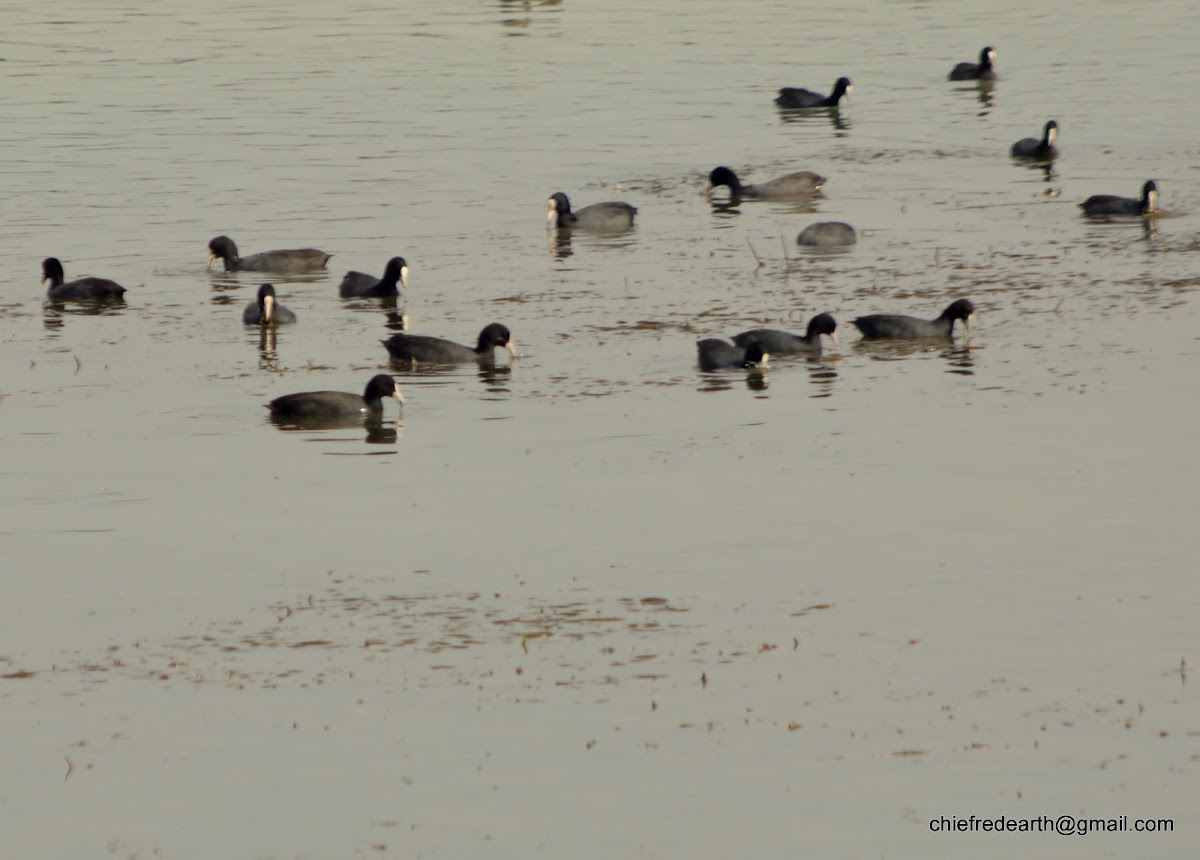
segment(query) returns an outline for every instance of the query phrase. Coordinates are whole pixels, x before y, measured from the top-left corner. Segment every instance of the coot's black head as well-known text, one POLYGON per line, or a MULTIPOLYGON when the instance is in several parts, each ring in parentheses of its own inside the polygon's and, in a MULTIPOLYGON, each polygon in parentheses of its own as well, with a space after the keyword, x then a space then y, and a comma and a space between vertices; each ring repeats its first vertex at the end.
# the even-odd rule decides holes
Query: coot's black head
POLYGON ((1057 135, 1058 125, 1055 120, 1051 120, 1046 123, 1044 128, 1043 145, 1050 146, 1054 144, 1057 135))
POLYGON ((743 366, 748 367, 756 366, 765 363, 768 357, 764 347, 760 342, 754 341, 746 348, 743 366))
POLYGON ((560 213, 566 215, 571 214, 571 206, 568 198, 566 194, 562 192, 554 192, 548 200, 548 208, 551 213, 560 213))
POLYGON ((806 337, 811 341, 815 336, 824 335, 830 336, 836 344, 837 340, 836 330, 837 326, 836 321, 832 315, 828 313, 822 313, 813 317, 809 323, 806 332, 806 337))
POLYGON ((979 66, 981 70, 991 69, 996 56, 994 48, 988 45, 981 50, 979 66))
POLYGON ((841 98, 848 93, 852 91, 852 81, 847 77, 840 77, 836 82, 831 96, 835 101, 841 98))
POLYGON ((404 399, 392 376, 385 374, 378 374, 370 379, 364 391, 363 398, 368 402, 386 397, 391 397, 400 403, 404 403, 404 399))
POLYGON ((399 282, 407 289, 408 283, 409 269, 404 258, 398 256, 390 259, 386 265, 383 276, 383 282, 393 284, 399 282))
POLYGON ((271 283, 263 283, 260 287, 257 293, 257 303, 260 308, 264 307, 268 297, 274 300, 276 293, 275 289, 271 283))
POLYGON ((52 286, 62 283, 64 279, 64 271, 61 263, 56 257, 48 257, 42 261, 42 283, 49 281, 52 286))
POLYGON ((1155 181, 1147 181, 1143 186, 1141 202, 1143 210, 1147 212, 1151 212, 1156 211, 1158 191, 1155 181))
POLYGON ((515 355, 515 345, 512 340, 509 329, 501 323, 491 323, 480 332, 476 350, 481 355, 489 354, 494 347, 505 347, 511 355, 515 355))
POLYGON ((710 186, 709 190, 723 185, 729 187, 731 193, 737 193, 741 190, 742 185, 736 174, 729 168, 725 166, 719 166, 712 170, 709 177, 710 186))
POLYGON ((209 243, 208 247, 211 257, 224 260, 237 259, 238 255, 237 247, 233 240, 225 235, 214 237, 209 243))
POLYGON ((962 320, 968 332, 972 325, 975 310, 971 301, 967 299, 959 299, 950 304, 941 315, 940 319, 948 319, 952 322, 962 320))

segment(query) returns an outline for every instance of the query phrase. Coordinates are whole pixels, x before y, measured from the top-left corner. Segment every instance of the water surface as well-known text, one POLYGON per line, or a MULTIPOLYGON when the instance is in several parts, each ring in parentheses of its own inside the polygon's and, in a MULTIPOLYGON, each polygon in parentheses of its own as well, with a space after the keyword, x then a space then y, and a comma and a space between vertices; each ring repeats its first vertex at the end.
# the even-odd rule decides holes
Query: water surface
POLYGON ((756 856, 1192 856, 1186 801, 1196 793, 1193 552, 1196 307, 1194 12, 1175 4, 1041 6, 927 3, 800 10, 783 3, 589 4, 564 2, 329 7, 319 4, 9 9, 3 46, 6 198, 0 394, 6 583, 0 657, 6 850, 25 857, 756 856), (300 322, 268 336, 239 322, 263 277, 205 272, 207 240, 225 232, 246 252, 313 245, 335 254, 328 274, 271 279, 300 322), (843 343, 818 359, 776 359, 766 374, 698 372, 693 342, 762 325, 799 330, 820 310, 838 318, 843 343), (292 390, 354 390, 391 369, 408 399, 381 427, 280 430, 261 404, 292 390), (411 330, 470 342, 488 321, 508 324, 523 354, 514 363, 416 373, 391 366, 381 345, 406 310, 411 330), (1174 817, 1173 835, 930 834, 931 817, 970 816, 1174 817), (978 330, 953 344, 862 345, 848 321, 870 311, 933 315, 962 295, 978 306, 978 330), (830 178, 816 201, 712 208, 700 194, 717 163, 751 182, 802 169, 830 178), (559 189, 577 206, 618 198, 640 207, 636 229, 621 236, 546 237, 545 197, 559 189), (100 274, 130 288, 120 308, 44 307, 36 276, 50 254, 74 277, 100 274), (1094 192, 1132 195, 1154 177, 1168 213, 1152 223, 1086 221, 1074 205, 1094 192), (398 306, 336 298, 344 270, 379 272, 398 253, 412 265, 412 288, 398 306), (854 79, 855 99, 838 114, 782 115, 771 102, 780 85, 826 89, 843 73, 854 79), (1050 172, 1011 162, 1007 147, 1057 118, 1063 155, 1050 172), (844 254, 801 252, 793 237, 818 218, 853 222, 861 242, 844 254), (985 91, 944 77, 993 43, 1002 79, 985 91))

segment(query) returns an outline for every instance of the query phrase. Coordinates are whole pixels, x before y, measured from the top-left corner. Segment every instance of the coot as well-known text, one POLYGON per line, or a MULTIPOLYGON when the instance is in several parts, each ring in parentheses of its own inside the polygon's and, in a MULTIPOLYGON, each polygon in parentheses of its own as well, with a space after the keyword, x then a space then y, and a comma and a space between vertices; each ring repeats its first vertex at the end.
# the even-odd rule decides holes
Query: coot
POLYGON ((949 80, 994 80, 996 75, 993 65, 995 58, 995 50, 989 46, 981 50, 979 63, 960 62, 949 73, 949 80))
POLYGON ((274 416, 308 419, 330 419, 358 415, 381 416, 383 411, 382 397, 390 397, 403 405, 404 399, 393 378, 386 374, 378 374, 370 379, 362 395, 345 392, 325 391, 295 393, 276 398, 266 405, 274 416))
POLYGON ((399 285, 407 289, 409 269, 403 257, 393 257, 387 263, 381 279, 369 274, 355 271, 350 271, 345 274, 339 286, 339 293, 342 298, 359 297, 389 297, 401 295, 399 285))
POLYGON ((822 349, 820 335, 827 335, 835 345, 839 342, 836 330, 837 325, 833 316, 827 313, 820 313, 809 321, 805 335, 800 335, 778 330, 760 328, 740 333, 732 338, 734 343, 744 349, 757 342, 766 353, 794 353, 805 352, 820 353, 822 349))
POLYGON ((258 290, 256 301, 250 303, 244 308, 243 321, 245 325, 268 325, 291 324, 296 322, 296 315, 292 311, 277 303, 275 290, 272 284, 263 283, 258 290))
POLYGON ((1148 181, 1144 184, 1141 199, 1124 198, 1113 195, 1094 195, 1079 205, 1086 215, 1092 216, 1103 215, 1121 215, 1138 216, 1156 212, 1158 191, 1155 181, 1148 181))
POLYGON ((810 225, 800 232, 797 237, 797 244, 804 246, 833 247, 855 244, 857 240, 856 232, 852 226, 844 222, 828 221, 830 222, 816 222, 810 225))
POLYGON ((623 202, 604 202, 592 204, 574 212, 567 196, 564 192, 555 192, 548 200, 548 224, 560 229, 571 229, 578 228, 602 231, 620 231, 630 229, 633 225, 638 208, 623 202))
POLYGON ((317 271, 325 268, 328 260, 332 255, 319 250, 310 248, 261 252, 245 257, 240 257, 235 243, 228 236, 218 236, 209 241, 209 269, 219 259, 223 260, 225 272, 246 271, 268 271, 282 273, 295 273, 317 271))
POLYGON ((112 280, 93 277, 86 277, 64 283, 64 271, 61 263, 56 257, 50 257, 43 260, 42 267, 42 283, 50 282, 46 297, 52 301, 122 301, 126 289, 112 280))
POLYGON ((968 299, 959 299, 948 306, 938 318, 930 320, 901 315, 875 314, 857 318, 852 321, 866 339, 950 338, 953 334, 954 323, 960 319, 969 333, 973 321, 974 309, 973 305, 968 299))
POLYGON ((783 108, 813 108, 838 107, 841 97, 851 95, 853 90, 851 80, 846 77, 840 77, 836 82, 832 91, 828 96, 802 88, 785 87, 780 89, 775 101, 776 105, 783 108))
POLYGON ((727 369, 751 368, 767 364, 769 356, 760 343, 755 342, 746 347, 736 346, 720 339, 711 338, 697 341, 699 367, 703 370, 708 371, 727 369))
POLYGON ((1012 145, 1010 154, 1014 157, 1041 160, 1049 160, 1057 157, 1058 151, 1054 144, 1057 135, 1058 125, 1055 120, 1050 120, 1045 125, 1042 139, 1030 138, 1021 139, 1012 145))
POLYGON ((472 348, 445 339, 401 332, 381 341, 393 359, 412 362, 425 362, 439 364, 449 364, 473 361, 488 361, 492 359, 494 347, 505 347, 510 355, 515 357, 516 349, 507 327, 498 323, 491 323, 480 332, 476 347, 472 348))
POLYGON ((732 169, 724 166, 719 166, 711 171, 709 178, 710 185, 705 194, 711 196, 714 189, 720 186, 727 186, 732 196, 741 198, 774 199, 811 196, 818 193, 827 179, 810 171, 791 173, 763 183, 743 185, 732 169))

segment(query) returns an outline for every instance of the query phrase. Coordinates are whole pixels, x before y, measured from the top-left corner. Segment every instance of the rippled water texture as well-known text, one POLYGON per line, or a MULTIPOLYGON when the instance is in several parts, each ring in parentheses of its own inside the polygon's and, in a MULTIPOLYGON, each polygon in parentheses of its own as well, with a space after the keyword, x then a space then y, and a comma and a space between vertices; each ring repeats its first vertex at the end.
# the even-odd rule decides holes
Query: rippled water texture
POLYGON ((7 8, 0 57, 5 216, 0 226, 0 463, 5 600, 0 601, 0 812, 6 856, 47 858, 640 857, 1194 857, 1197 772, 1195 512, 1196 508, 1198 12, 1186 3, 924 3, 901 4, 483 2, 190 4, 170 0, 137 10, 95 2, 7 8), (838 318, 841 343, 816 358, 774 356, 766 373, 698 371, 694 341, 765 325, 797 331, 822 310, 838 318), (272 424, 262 404, 290 391, 361 389, 376 372, 396 373, 408 402, 376 423, 272 424), (379 341, 406 325, 469 344, 493 320, 509 326, 522 355, 487 366, 416 369, 392 365, 379 341), (931 834, 931 817, 1174 817, 1174 834, 931 834), (978 326, 952 343, 863 344, 849 321, 872 311, 933 317, 959 296, 974 300, 978 326), (326 273, 270 277, 205 270, 209 239, 229 234, 243 253, 310 246, 335 254, 326 273), (820 198, 778 202, 704 200, 707 173, 723 163, 750 183, 805 169, 829 178, 820 198), (575 206, 624 199, 640 210, 629 233, 546 235, 546 200, 564 190, 575 206), (37 275, 46 256, 60 257, 68 277, 107 276, 129 288, 123 306, 45 306, 37 275), (1152 220, 1087 221, 1075 205, 1093 193, 1132 195, 1156 179, 1165 213, 1152 220), (398 303, 336 297, 344 271, 379 273, 398 254, 410 263, 412 284, 398 303), (781 85, 827 90, 847 74, 855 94, 840 112, 781 113, 772 102, 781 85), (268 279, 299 322, 268 333, 241 326, 242 309, 268 279), (1008 147, 1057 119, 1061 157, 1050 169, 1012 162, 1008 147), (818 219, 853 223, 860 240, 847 250, 801 251, 794 236, 818 219), (996 84, 948 83, 946 72, 990 43, 998 51, 996 84))

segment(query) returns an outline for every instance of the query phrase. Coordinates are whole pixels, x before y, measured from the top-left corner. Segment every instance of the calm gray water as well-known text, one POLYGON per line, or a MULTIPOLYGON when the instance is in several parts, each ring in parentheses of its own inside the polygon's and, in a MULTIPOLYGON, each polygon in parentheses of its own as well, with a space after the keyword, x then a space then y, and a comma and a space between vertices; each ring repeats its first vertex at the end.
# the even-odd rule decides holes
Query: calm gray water
POLYGON ((989 4, 594 3, 208 4, 167 1, 146 12, 100 3, 0 6, 5 217, 0 227, 0 462, 5 599, 0 602, 0 813, 6 857, 632 857, 1194 857, 1197 774, 1195 579, 1197 312, 1197 8, 1183 3, 989 4), (271 425, 261 404, 292 390, 355 390, 389 366, 382 346, 400 310, 336 297, 344 270, 379 272, 398 253, 413 267, 406 305, 414 331, 470 340, 491 320, 508 324, 523 355, 494 369, 398 374, 408 402, 384 427, 293 431, 271 425), (225 232, 251 252, 313 245, 335 254, 327 275, 270 279, 301 321, 270 340, 240 324, 241 309, 266 277, 205 272, 207 240, 225 232), (821 310, 837 316, 843 341, 818 360, 775 359, 765 376, 697 371, 694 341, 765 324, 797 330, 821 310), (895 348, 860 344, 849 319, 885 310, 931 317, 961 295, 976 302, 979 323, 969 340, 895 348), (1174 818, 1174 834, 931 834, 931 817, 1174 818), (721 163, 750 182, 805 168, 830 178, 816 202, 713 208, 702 197, 707 171, 721 163), (628 235, 547 240, 544 199, 559 189, 577 205, 622 198, 641 209, 628 235), (130 287, 125 306, 98 313, 43 306, 40 259, 61 257, 69 277, 108 276, 130 287), (1074 204, 1095 193, 1134 195, 1153 177, 1167 212, 1151 224, 1085 221, 1074 204), (855 98, 837 115, 780 116, 771 100, 783 84, 828 90, 841 74, 854 78, 855 98), (1010 162, 1007 147, 1057 118, 1063 155, 1051 173, 1010 162), (843 254, 801 253, 793 236, 818 218, 855 223, 861 242, 843 254), (944 77, 990 43, 1002 78, 986 91, 944 77))

